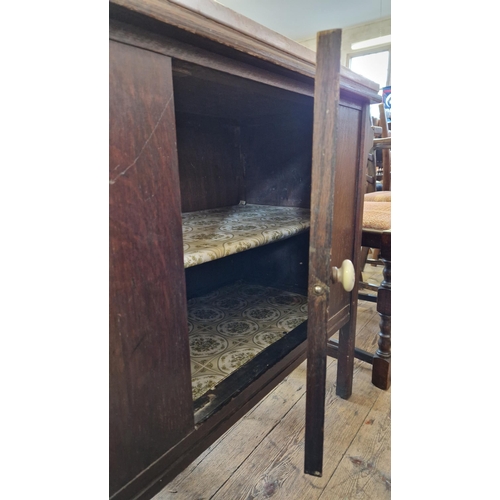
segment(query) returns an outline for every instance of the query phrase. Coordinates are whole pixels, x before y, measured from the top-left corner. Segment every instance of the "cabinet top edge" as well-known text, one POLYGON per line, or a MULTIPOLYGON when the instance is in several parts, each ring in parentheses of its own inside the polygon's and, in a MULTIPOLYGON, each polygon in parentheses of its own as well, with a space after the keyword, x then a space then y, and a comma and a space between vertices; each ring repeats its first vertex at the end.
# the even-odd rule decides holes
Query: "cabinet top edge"
MULTIPOLYGON (((110 0, 110 6, 116 6, 126 11, 184 31, 269 63, 276 65, 300 75, 314 79, 316 64, 316 53, 312 50, 212 0, 110 0)), ((347 90, 367 99, 372 103, 381 102, 378 84, 342 66, 341 71, 341 89, 347 90)))

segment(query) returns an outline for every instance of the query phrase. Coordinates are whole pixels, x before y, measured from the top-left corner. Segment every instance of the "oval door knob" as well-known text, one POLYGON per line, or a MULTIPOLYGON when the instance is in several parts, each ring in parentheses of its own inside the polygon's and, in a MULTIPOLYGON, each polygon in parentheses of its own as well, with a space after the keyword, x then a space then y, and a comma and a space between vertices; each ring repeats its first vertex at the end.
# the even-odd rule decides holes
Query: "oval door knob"
POLYGON ((355 283, 355 270, 353 264, 350 260, 347 259, 342 262, 341 268, 333 267, 332 270, 332 279, 334 283, 340 282, 347 293, 353 290, 355 283))

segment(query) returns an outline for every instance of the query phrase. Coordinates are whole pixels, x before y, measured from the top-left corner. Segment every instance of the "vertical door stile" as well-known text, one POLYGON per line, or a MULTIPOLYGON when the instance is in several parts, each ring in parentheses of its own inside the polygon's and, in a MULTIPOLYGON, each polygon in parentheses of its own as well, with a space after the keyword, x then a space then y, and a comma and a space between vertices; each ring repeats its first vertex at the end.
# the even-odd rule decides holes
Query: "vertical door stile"
POLYGON ((309 276, 307 375, 305 447, 305 473, 317 476, 322 474, 327 347, 330 292, 331 258, 334 180, 337 146, 338 113, 340 96, 340 78, 341 30, 330 30, 318 33, 317 42, 317 59, 315 83, 312 169, 311 212, 309 276))

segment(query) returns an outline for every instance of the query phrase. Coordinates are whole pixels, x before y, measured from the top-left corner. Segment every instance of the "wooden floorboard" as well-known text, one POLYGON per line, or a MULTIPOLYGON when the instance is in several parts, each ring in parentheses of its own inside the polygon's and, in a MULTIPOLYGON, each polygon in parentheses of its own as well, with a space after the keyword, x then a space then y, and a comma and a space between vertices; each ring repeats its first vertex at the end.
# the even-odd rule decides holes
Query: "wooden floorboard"
MULTIPOLYGON (((390 422, 391 392, 378 389, 371 384, 371 365, 356 359, 352 397, 347 401, 335 396, 337 360, 328 358, 327 391, 325 410, 325 439, 323 476, 319 478, 303 474, 306 367, 305 361, 184 471, 155 496, 154 500, 252 500, 269 498, 286 500, 303 499, 311 500, 356 499, 390 500, 391 491, 391 474, 390 451, 391 427, 390 422)), ((356 347, 373 352, 376 348, 379 319, 375 303, 359 302, 356 347)))
POLYGON ((391 499, 390 452, 390 414, 387 410, 390 406, 390 392, 379 395, 374 405, 364 420, 353 441, 347 450, 333 476, 321 495, 319 500, 342 499, 391 499))

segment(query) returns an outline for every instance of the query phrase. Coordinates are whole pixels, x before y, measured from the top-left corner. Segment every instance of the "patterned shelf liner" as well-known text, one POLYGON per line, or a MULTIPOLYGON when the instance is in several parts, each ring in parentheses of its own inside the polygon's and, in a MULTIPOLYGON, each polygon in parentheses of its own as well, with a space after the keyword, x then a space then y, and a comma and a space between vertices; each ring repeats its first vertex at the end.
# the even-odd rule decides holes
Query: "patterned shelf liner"
POLYGON ((310 210, 296 207, 283 207, 247 204, 242 204, 234 206, 186 213, 182 213, 183 229, 184 259, 184 267, 187 268, 290 237, 306 230, 310 225, 310 210))
POLYGON ((219 383, 270 345, 280 339, 307 319, 307 297, 295 293, 243 282, 238 283, 221 288, 202 297, 193 298, 188 301, 188 324, 191 359, 192 393, 195 400, 219 383))

